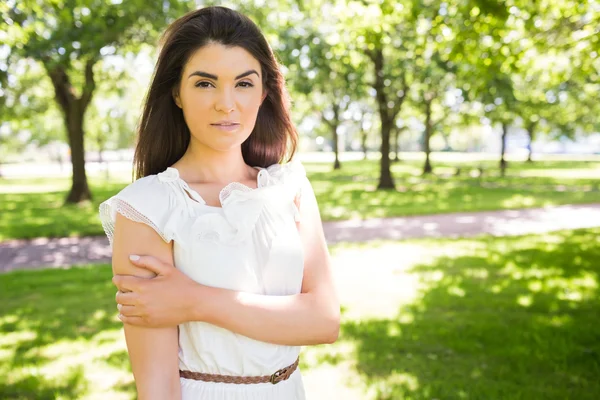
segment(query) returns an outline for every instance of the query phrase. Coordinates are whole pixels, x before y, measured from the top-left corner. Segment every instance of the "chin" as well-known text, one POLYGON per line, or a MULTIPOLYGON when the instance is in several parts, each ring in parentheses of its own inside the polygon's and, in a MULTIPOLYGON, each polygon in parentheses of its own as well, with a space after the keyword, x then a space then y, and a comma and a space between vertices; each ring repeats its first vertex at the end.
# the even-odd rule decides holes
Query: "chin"
POLYGON ((230 134, 224 133, 209 136, 209 138, 202 134, 203 138, 194 137, 195 141, 202 147, 209 148, 215 151, 224 152, 228 152, 236 149, 241 147, 242 143, 246 141, 250 135, 250 133, 246 134, 240 134, 239 132, 235 132, 230 134))

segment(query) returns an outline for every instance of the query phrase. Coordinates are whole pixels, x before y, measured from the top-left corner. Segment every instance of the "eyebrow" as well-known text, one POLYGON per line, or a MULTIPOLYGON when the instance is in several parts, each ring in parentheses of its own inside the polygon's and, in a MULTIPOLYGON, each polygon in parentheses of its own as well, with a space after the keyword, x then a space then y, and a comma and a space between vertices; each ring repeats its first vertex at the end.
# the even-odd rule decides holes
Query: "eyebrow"
MULTIPOLYGON (((193 76, 198 76, 207 78, 215 80, 218 80, 218 76, 206 72, 200 71, 195 71, 188 76, 188 79, 193 76)), ((235 77, 235 80, 237 80, 248 76, 252 74, 256 74, 259 78, 260 76, 256 70, 252 69, 245 72, 235 77)))

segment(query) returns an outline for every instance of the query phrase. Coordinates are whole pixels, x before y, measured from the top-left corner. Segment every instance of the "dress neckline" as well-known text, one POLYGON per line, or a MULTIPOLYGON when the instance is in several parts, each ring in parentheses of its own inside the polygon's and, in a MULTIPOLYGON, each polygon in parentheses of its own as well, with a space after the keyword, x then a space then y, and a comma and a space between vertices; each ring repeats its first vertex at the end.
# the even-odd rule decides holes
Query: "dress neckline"
POLYGON ((186 195, 187 200, 195 204, 203 206, 208 208, 222 210, 223 208, 223 197, 226 192, 235 187, 240 187, 245 191, 254 191, 264 186, 260 183, 263 182, 262 178, 267 172, 266 168, 254 166, 253 168, 260 170, 256 178, 256 188, 249 187, 249 186, 237 181, 230 182, 219 191, 219 198, 220 206, 212 206, 207 204, 203 197, 184 180, 181 177, 178 169, 174 167, 169 167, 164 171, 168 173, 171 172, 174 176, 182 185, 184 190, 188 192, 190 196, 186 195))

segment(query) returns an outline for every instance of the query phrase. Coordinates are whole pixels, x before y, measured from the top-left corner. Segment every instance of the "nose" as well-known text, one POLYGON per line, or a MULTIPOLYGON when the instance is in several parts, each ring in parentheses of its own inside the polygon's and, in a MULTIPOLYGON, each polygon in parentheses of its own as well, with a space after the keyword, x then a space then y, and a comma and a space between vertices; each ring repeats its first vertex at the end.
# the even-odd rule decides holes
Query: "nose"
POLYGON ((235 101, 232 89, 224 88, 220 93, 215 103, 215 107, 216 111, 219 111, 227 113, 234 111, 235 105, 235 101))

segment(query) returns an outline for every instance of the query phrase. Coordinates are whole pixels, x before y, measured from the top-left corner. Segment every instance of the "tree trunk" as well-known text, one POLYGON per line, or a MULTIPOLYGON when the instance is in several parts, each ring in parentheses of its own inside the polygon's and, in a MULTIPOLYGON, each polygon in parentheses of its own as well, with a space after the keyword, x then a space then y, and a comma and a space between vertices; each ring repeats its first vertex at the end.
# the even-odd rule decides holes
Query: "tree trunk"
POLYGON ((397 144, 395 141, 397 137, 396 135, 397 129, 397 128, 393 126, 390 139, 391 141, 390 146, 392 154, 391 160, 389 161, 394 162, 396 162, 398 157, 397 150, 397 144))
POLYGON ((394 160, 392 161, 396 162, 400 161, 399 153, 400 149, 400 144, 399 140, 400 134, 404 127, 402 128, 396 128, 395 132, 394 145, 395 143, 394 152, 394 160))
POLYGON ((339 119, 340 108, 339 104, 332 104, 333 117, 332 121, 326 120, 324 116, 322 118, 325 123, 330 129, 332 137, 334 155, 335 157, 333 169, 337 170, 341 168, 341 164, 339 158, 339 136, 337 130, 340 124, 339 119))
POLYGON ((432 100, 425 100, 425 113, 426 117, 425 126, 425 133, 423 143, 423 150, 425 153, 425 163, 423 169, 423 175, 432 173, 432 167, 430 161, 430 141, 432 128, 431 117, 431 110, 432 100))
POLYGON ((362 127, 362 123, 361 125, 361 143, 363 154, 363 160, 367 160, 368 156, 368 152, 366 143, 367 141, 367 131, 362 127))
POLYGON ((93 69, 96 59, 91 59, 86 62, 84 74, 85 80, 80 98, 74 95, 74 89, 67 74, 68 66, 62 65, 44 65, 52 82, 55 92, 55 98, 63 113, 71 154, 72 172, 72 187, 66 198, 66 203, 76 203, 87 200, 91 200, 92 196, 88 186, 85 165, 84 133, 83 124, 85 112, 92 98, 95 87, 93 69))
POLYGON ((84 113, 80 108, 76 106, 69 109, 69 115, 66 122, 68 130, 68 136, 71 153, 72 171, 73 169, 72 185, 71 189, 66 199, 66 203, 78 203, 87 200, 92 200, 92 196, 90 191, 88 185, 85 167, 85 158, 83 121, 84 113))
POLYGON ((383 118, 381 127, 382 133, 381 155, 380 164, 380 179, 378 185, 378 189, 395 189, 393 178, 391 174, 389 153, 390 151, 390 145, 389 141, 390 137, 391 122, 387 118, 383 118))
POLYGON ((449 134, 445 134, 442 132, 440 132, 441 135, 444 141, 445 146, 445 150, 449 150, 448 151, 451 149, 449 139, 449 134))
POLYGON ((504 178, 507 165, 505 158, 506 145, 506 141, 508 130, 508 124, 507 124, 503 122, 502 125, 501 149, 501 153, 500 166, 501 176, 504 178))
POLYGON ((536 123, 533 122, 528 125, 527 130, 529 140, 528 147, 528 155, 527 162, 529 162, 529 163, 533 162, 532 157, 532 143, 534 139, 534 132, 536 124, 536 123))
POLYGON ((395 189, 394 183, 390 168, 390 136, 393 120, 389 114, 388 103, 384 90, 385 86, 384 81, 384 61, 382 48, 378 48, 370 53, 372 59, 374 63, 375 73, 375 78, 374 87, 376 91, 376 96, 381 122, 381 133, 382 139, 381 141, 380 176, 377 189, 395 189))
POLYGON ((334 164, 334 170, 337 170, 341 168, 341 165, 339 159, 339 136, 337 132, 337 127, 338 127, 337 123, 334 123, 331 127, 332 134, 333 138, 333 144, 335 157, 334 164))

